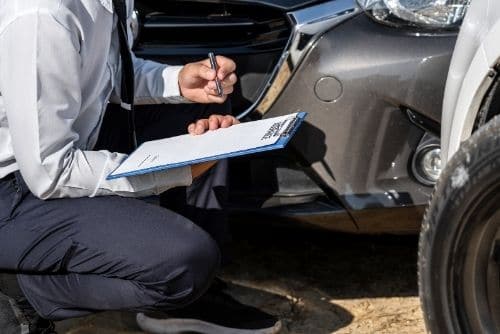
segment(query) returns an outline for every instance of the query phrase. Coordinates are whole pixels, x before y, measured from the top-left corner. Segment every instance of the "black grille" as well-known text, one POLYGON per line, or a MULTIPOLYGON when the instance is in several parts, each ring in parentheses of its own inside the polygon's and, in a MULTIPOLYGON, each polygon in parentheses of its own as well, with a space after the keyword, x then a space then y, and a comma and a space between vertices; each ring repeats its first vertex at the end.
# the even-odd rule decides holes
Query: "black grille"
POLYGON ((194 1, 171 1, 144 0, 136 2, 141 16, 142 28, 139 46, 149 47, 153 46, 164 47, 173 46, 172 52, 183 54, 196 53, 203 53, 208 49, 217 49, 227 53, 251 53, 266 52, 283 49, 288 41, 290 30, 285 14, 275 9, 256 4, 228 4, 194 1))

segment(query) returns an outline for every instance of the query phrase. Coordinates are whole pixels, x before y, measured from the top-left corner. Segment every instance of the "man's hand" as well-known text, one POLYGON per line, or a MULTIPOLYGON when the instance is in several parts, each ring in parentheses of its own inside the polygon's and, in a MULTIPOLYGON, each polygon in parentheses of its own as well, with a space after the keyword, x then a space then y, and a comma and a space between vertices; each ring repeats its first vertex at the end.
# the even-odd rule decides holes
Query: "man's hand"
POLYGON ((188 126, 188 132, 193 135, 199 135, 204 133, 209 130, 215 130, 219 128, 226 128, 239 123, 238 119, 232 116, 228 115, 225 116, 221 115, 212 115, 207 119, 201 119, 193 123, 188 126))
POLYGON ((217 161, 208 161, 210 162, 206 162, 193 165, 191 167, 192 178, 193 180, 197 178, 205 173, 217 163, 217 161))
MULTIPOLYGON (((207 119, 201 119, 194 123, 191 123, 188 127, 188 132, 193 135, 199 135, 204 133, 208 130, 215 130, 219 128, 226 128, 239 123, 239 122, 235 117, 227 115, 226 116, 220 115, 212 115, 207 119)), ((216 161, 212 161, 203 163, 196 164, 191 166, 192 178, 194 179, 200 176, 206 172, 218 162, 216 161)))
POLYGON ((233 93, 234 85, 237 81, 237 77, 235 73, 236 65, 231 59, 221 56, 217 56, 218 72, 211 69, 209 59, 194 63, 190 63, 185 65, 180 72, 178 77, 180 91, 182 96, 194 102, 201 103, 223 103, 227 99, 227 95, 233 93), (220 80, 223 90, 223 97, 218 97, 215 80, 216 76, 220 80))

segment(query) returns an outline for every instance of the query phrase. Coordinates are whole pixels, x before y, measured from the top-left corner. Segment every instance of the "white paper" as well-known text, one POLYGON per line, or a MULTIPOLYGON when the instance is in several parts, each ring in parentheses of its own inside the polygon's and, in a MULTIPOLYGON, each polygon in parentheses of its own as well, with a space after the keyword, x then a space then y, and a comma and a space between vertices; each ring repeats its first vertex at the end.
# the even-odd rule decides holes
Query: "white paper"
POLYGON ((193 161, 204 160, 214 160, 217 156, 233 154, 237 152, 260 148, 270 145, 275 144, 291 122, 295 120, 297 113, 283 116, 238 124, 230 127, 207 132, 201 135, 192 135, 188 134, 180 136, 147 142, 143 144, 126 159, 110 176, 135 173, 141 171, 161 167, 186 165, 193 161))

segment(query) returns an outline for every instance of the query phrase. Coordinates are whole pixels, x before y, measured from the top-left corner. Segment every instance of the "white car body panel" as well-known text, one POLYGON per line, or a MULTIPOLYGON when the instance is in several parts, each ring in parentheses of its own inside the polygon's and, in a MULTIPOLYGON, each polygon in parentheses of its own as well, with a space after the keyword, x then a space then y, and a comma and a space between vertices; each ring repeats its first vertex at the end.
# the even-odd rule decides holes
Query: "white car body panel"
POLYGON ((442 143, 442 152, 444 161, 448 161, 458 149, 461 143, 471 135, 476 117, 485 94, 493 81, 492 70, 500 61, 500 0, 471 0, 471 5, 462 25, 450 67, 445 93, 443 108, 441 137, 442 143))

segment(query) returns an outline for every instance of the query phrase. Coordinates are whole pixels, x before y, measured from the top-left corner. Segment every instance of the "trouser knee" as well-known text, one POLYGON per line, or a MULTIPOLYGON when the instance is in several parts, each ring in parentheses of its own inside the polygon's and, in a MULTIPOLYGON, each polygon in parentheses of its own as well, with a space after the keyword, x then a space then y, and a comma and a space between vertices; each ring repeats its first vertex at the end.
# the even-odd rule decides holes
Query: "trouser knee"
POLYGON ((155 282, 154 285, 148 285, 149 288, 162 293, 156 294, 156 302, 155 306, 170 309, 182 307, 192 303, 204 294, 212 282, 220 266, 220 251, 214 240, 205 233, 204 237, 195 243, 190 245, 186 245, 179 254, 175 268, 166 273, 162 274, 167 278, 160 282, 155 282))

